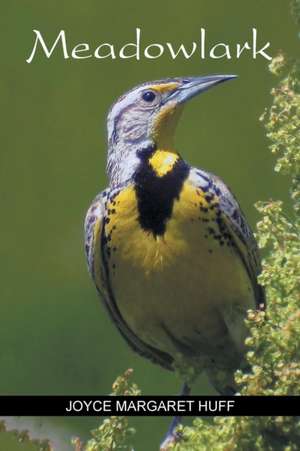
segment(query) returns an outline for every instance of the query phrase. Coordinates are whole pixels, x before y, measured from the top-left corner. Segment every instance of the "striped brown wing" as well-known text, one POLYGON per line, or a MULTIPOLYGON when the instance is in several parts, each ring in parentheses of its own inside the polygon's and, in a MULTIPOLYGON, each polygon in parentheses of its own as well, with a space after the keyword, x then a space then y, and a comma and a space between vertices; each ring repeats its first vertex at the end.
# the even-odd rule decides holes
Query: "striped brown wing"
POLYGON ((122 316, 118 307, 110 277, 106 256, 105 248, 107 241, 105 235, 106 202, 115 195, 118 190, 109 191, 105 190, 97 196, 88 210, 85 222, 85 249, 88 267, 90 273, 107 310, 110 317, 116 325, 121 334, 134 351, 162 366, 166 368, 172 370, 172 360, 171 356, 143 342, 129 327, 122 316))
POLYGON ((236 199, 224 182, 218 177, 211 173, 195 168, 191 168, 189 180, 204 192, 217 197, 221 216, 219 219, 229 235, 234 245, 235 249, 243 263, 251 281, 255 295, 256 307, 260 309, 265 307, 265 298, 264 289, 257 283, 257 277, 261 270, 261 263, 257 244, 251 229, 247 222, 243 213, 236 199))
POLYGON ((212 189, 216 191, 219 198, 220 208, 222 212, 225 225, 235 245, 235 248, 239 255, 247 271, 254 290, 257 308, 262 310, 265 306, 265 295, 263 287, 258 284, 257 278, 261 271, 261 261, 256 240, 250 227, 237 201, 232 193, 222 180, 213 174, 210 174, 212 181, 212 189))

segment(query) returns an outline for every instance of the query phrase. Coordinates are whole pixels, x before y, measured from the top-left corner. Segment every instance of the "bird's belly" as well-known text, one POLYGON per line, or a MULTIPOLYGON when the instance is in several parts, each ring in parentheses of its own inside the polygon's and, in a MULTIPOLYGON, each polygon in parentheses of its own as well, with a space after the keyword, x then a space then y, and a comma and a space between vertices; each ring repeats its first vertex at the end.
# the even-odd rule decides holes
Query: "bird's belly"
POLYGON ((254 307, 254 296, 247 273, 239 257, 229 242, 223 242, 208 230, 214 229, 213 211, 199 210, 199 202, 195 188, 185 183, 181 196, 174 204, 172 217, 168 221, 165 233, 161 236, 154 236, 151 232, 142 229, 138 220, 138 212, 133 188, 128 188, 114 199, 114 213, 110 218, 107 228, 109 239, 108 265, 111 285, 117 305, 123 317, 133 332, 148 344, 168 353, 174 357, 178 352, 188 356, 213 353, 224 348, 229 340, 235 341, 238 347, 242 347, 244 332, 243 318, 247 309, 254 307), (232 326, 232 338, 227 330, 232 326))

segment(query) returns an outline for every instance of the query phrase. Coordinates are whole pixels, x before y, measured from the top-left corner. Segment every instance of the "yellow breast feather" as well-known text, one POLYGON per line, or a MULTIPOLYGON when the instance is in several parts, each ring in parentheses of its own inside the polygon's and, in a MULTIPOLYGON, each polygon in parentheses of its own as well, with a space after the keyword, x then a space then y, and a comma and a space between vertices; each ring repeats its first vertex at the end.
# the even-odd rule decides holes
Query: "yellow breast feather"
POLYGON ((165 150, 157 150, 149 160, 149 163, 151 167, 159 177, 161 177, 167 174, 167 173, 173 169, 174 165, 178 159, 179 158, 178 154, 165 150))
MULTIPOLYGON (((190 251, 190 243, 194 237, 197 241, 202 238, 201 229, 213 215, 212 207, 217 201, 207 202, 205 195, 201 190, 194 187, 187 180, 184 184, 179 197, 175 202, 172 216, 168 222, 164 235, 160 236, 142 229, 138 220, 138 210, 136 193, 133 185, 122 190, 107 206, 107 223, 105 227, 112 263, 115 256, 138 268, 143 268, 149 276, 152 272, 161 271, 166 267, 172 264, 190 251)), ((158 159, 163 157, 161 152, 156 158, 158 159)))
POLYGON ((154 236, 151 232, 143 230, 140 225, 138 219, 138 211, 136 194, 133 186, 129 186, 118 194, 114 200, 114 204, 109 203, 107 208, 109 221, 106 225, 106 234, 108 238, 111 251, 111 256, 112 262, 115 254, 124 261, 128 261, 132 265, 138 268, 143 268, 148 275, 153 271, 160 271, 173 260, 185 251, 186 247, 185 241, 174 225, 168 230, 164 236, 154 236))

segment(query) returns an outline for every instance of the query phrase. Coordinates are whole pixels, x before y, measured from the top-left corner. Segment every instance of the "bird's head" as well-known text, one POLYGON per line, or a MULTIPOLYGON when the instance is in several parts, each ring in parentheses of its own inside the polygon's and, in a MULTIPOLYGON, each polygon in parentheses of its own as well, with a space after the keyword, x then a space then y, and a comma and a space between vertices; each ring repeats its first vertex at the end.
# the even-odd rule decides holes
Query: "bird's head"
POLYGON ((119 98, 109 111, 107 124, 108 128, 108 171, 111 176, 112 166, 120 167, 120 159, 133 160, 138 158, 138 151, 150 147, 172 150, 173 146, 173 138, 177 123, 184 105, 188 100, 225 81, 235 78, 235 75, 211 75, 213 76, 177 78, 166 79, 145 83, 134 88, 119 98))

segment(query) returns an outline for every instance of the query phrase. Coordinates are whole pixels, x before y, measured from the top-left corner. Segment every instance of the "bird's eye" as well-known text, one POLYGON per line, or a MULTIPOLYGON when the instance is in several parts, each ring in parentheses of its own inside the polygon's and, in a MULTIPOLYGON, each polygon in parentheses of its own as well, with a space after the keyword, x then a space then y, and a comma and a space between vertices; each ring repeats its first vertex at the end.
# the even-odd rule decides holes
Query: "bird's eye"
POLYGON ((142 99, 147 102, 150 103, 154 101, 156 97, 156 94, 152 91, 145 91, 142 95, 142 99))

